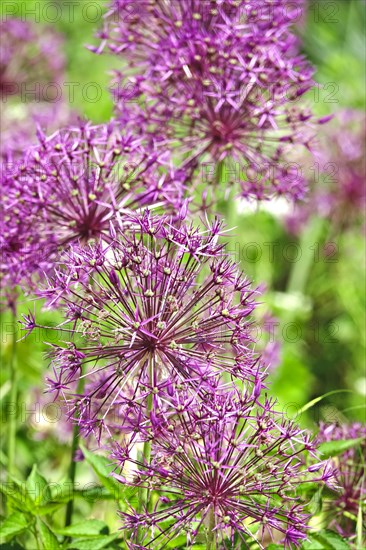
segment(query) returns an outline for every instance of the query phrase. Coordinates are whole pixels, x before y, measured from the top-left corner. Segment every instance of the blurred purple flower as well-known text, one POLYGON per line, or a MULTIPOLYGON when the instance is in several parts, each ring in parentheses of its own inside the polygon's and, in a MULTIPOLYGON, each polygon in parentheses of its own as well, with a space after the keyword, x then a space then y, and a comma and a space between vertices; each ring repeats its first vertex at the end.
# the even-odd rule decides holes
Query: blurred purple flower
POLYGON ((2 38, 0 49, 0 88, 2 101, 6 100, 7 96, 24 94, 30 90, 37 95, 37 101, 49 101, 49 97, 44 95, 48 84, 54 84, 61 83, 64 77, 65 65, 65 60, 62 50, 63 42, 61 36, 48 27, 37 25, 33 25, 29 22, 15 18, 6 18, 0 22, 0 30, 2 38))
POLYGON ((361 223, 365 224, 366 198, 365 173, 366 167, 365 161, 366 155, 366 118, 363 113, 350 110, 339 112, 331 124, 319 134, 319 145, 316 163, 312 165, 309 177, 311 184, 309 196, 306 202, 296 205, 295 209, 286 219, 287 228, 293 233, 298 233, 314 214, 329 220, 337 232, 341 232, 348 227, 361 223))
MULTIPOLYGON (((336 488, 334 492, 334 498, 325 502, 326 517, 328 521, 327 527, 334 529, 343 537, 351 542, 356 542, 356 527, 360 507, 365 506, 366 500, 366 425, 358 423, 338 425, 321 423, 317 439, 318 443, 355 440, 354 445, 333 459, 334 477, 336 488)), ((363 515, 363 532, 366 527, 363 515)))
POLYGON ((65 59, 62 51, 63 41, 60 35, 50 28, 42 25, 32 25, 29 21, 7 18, 0 22, 0 31, 2 38, 0 49, 0 89, 1 99, 0 114, 2 139, 0 146, 0 155, 3 160, 13 161, 22 155, 25 149, 36 140, 36 125, 50 129, 68 122, 72 115, 63 97, 62 86, 65 76, 65 59))

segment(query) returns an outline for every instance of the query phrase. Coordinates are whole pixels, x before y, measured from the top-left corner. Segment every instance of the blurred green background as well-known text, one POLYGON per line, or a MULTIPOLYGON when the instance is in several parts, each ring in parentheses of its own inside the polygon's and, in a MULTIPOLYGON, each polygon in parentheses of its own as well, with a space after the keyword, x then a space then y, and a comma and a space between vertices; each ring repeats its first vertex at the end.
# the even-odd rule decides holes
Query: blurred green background
MULTIPOLYGON (((331 394, 298 418, 300 423, 312 428, 320 420, 366 420, 365 321, 365 251, 364 228, 356 225, 339 234, 332 233, 328 220, 323 220, 314 232, 309 231, 298 238, 289 234, 278 215, 263 207, 251 212, 237 210, 235 201, 221 203, 221 211, 229 225, 236 227, 229 239, 229 246, 241 263, 242 270, 257 284, 265 283, 266 287, 258 313, 259 318, 268 313, 276 318, 274 336, 281 344, 279 365, 271 371, 272 393, 292 418, 299 409, 311 400, 328 392, 348 390, 331 394), (329 256, 324 251, 331 240, 334 254, 329 256), (301 249, 301 258, 293 262, 293 251, 301 249)), ((364 0, 339 0, 333 2, 309 1, 309 10, 299 25, 304 53, 316 67, 316 78, 320 85, 314 108, 319 115, 335 113, 344 108, 365 109, 365 50, 364 46, 365 4, 364 0), (325 99, 332 93, 332 103, 325 99), (335 88, 324 88, 332 82, 335 88)), ((43 340, 53 341, 53 332, 33 335, 17 345, 17 366, 19 373, 20 402, 25 403, 18 430, 17 469, 22 478, 29 473, 33 464, 37 463, 45 476, 55 481, 64 480, 69 460, 69 441, 58 434, 57 423, 51 423, 40 410, 40 422, 31 422, 31 409, 35 410, 34 400, 43 390, 43 380, 48 367, 43 340)), ((97 43, 93 35, 100 24, 104 2, 93 2, 94 8, 85 13, 85 2, 75 1, 73 8, 61 9, 61 18, 50 9, 48 16, 56 20, 53 26, 64 35, 67 60, 67 81, 77 83, 72 108, 96 122, 108 120, 112 113, 112 104, 107 88, 112 68, 118 69, 115 58, 107 55, 96 56, 85 48, 85 44, 97 43), (101 94, 97 101, 86 101, 83 91, 90 83, 97 83, 101 94), (71 22, 70 9, 75 16, 71 22)), ((6 364, 11 353, 11 336, 14 329, 9 313, 2 317, 2 362, 0 395, 2 406, 2 441, 6 432, 9 413, 7 408, 10 386, 6 364)), ((12 1, 12 5, 18 5, 18 15, 27 10, 29 19, 34 20, 34 9, 42 22, 50 24, 40 1, 12 1)), ((99 504, 92 513, 118 528, 114 505, 99 504)), ((55 313, 39 311, 39 320, 45 324, 56 322, 55 313)), ((77 507, 80 518, 90 513, 91 504, 81 500, 77 507)), ((89 480, 88 467, 80 466, 77 480, 89 480)), ((20 307, 19 315, 34 306, 24 302, 20 307)), ((6 467, 6 456, 2 451, 1 462, 6 467)))

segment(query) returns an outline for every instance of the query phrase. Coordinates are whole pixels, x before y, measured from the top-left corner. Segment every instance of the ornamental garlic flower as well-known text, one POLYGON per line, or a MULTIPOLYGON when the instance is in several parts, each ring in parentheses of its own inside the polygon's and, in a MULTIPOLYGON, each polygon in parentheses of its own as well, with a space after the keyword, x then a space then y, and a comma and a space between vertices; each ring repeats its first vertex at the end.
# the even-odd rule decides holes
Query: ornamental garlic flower
MULTIPOLYGON (((341 441, 353 441, 354 445, 336 457, 332 459, 336 489, 334 493, 334 498, 325 501, 324 506, 329 528, 335 530, 343 537, 351 542, 356 542, 356 526, 358 519, 359 510, 365 507, 366 503, 366 425, 358 423, 340 425, 334 424, 321 424, 317 439, 318 443, 323 443, 341 441)), ((366 527, 363 515, 363 533, 366 527)))
POLYGON ((65 330, 70 342, 64 347, 54 346, 53 354, 56 379, 50 383, 53 390, 64 395, 78 410, 79 424, 104 422, 111 408, 123 400, 126 387, 135 387, 135 393, 131 398, 145 399, 158 391, 158 385, 168 378, 175 376, 181 382, 189 382, 192 391, 196 391, 203 378, 209 380, 223 372, 234 378, 245 380, 256 379, 256 359, 253 354, 250 327, 255 291, 251 289, 249 282, 223 252, 223 246, 216 241, 222 230, 217 221, 202 232, 192 226, 177 222, 173 225, 165 218, 153 217, 146 211, 144 216, 134 218, 134 228, 119 234, 109 247, 95 246, 73 247, 65 261, 66 267, 58 270, 45 293, 51 305, 56 300, 66 305, 66 319, 58 329, 65 330), (93 380, 94 391, 75 396, 76 386, 80 379, 93 380))
POLYGON ((99 53, 108 46, 109 50, 127 60, 127 64, 116 72, 114 94, 118 116, 123 125, 128 124, 159 137, 164 147, 168 142, 172 147, 178 143, 181 162, 200 180, 198 167, 209 164, 212 168, 211 182, 239 183, 239 194, 246 198, 264 199, 277 194, 297 199, 304 195, 305 184, 298 167, 286 161, 288 153, 300 145, 311 148, 313 114, 298 101, 313 86, 312 69, 298 52, 298 41, 290 28, 304 5, 301 0, 289 6, 287 0, 277 0, 273 2, 222 0, 212 2, 199 0, 142 0, 137 3, 131 0, 114 0, 106 17, 105 27, 100 33, 101 45, 93 50, 99 53))
POLYGON ((310 482, 321 481, 329 475, 321 463, 314 468, 305 466, 305 458, 308 453, 315 457, 315 448, 308 435, 276 410, 275 402, 267 398, 261 399, 257 392, 234 390, 225 392, 217 391, 185 406, 174 406, 173 399, 165 410, 160 410, 141 432, 141 441, 152 440, 152 451, 150 463, 135 457, 128 449, 117 446, 113 454, 121 468, 121 473, 113 474, 121 483, 151 491, 158 497, 155 506, 138 513, 133 508, 121 514, 124 529, 132 529, 131 549, 162 549, 181 535, 186 535, 188 542, 192 544, 206 541, 207 548, 230 548, 249 547, 249 542, 255 540, 262 550, 272 541, 282 541, 284 548, 296 548, 306 537, 308 517, 304 513, 299 488, 310 482))
MULTIPOLYGON (((29 149, 23 159, 4 174, 8 185, 18 197, 20 223, 33 215, 37 216, 35 231, 42 236, 44 254, 51 259, 58 250, 62 251, 71 243, 86 243, 90 238, 110 240, 111 224, 124 226, 124 218, 132 211, 137 211, 142 207, 161 207, 166 210, 178 208, 181 204, 182 191, 181 182, 181 172, 175 170, 169 161, 168 155, 144 148, 139 140, 128 134, 122 136, 112 123, 94 126, 90 123, 81 123, 77 126, 70 126, 47 137, 38 131, 39 144, 29 149)), ((13 208, 11 200, 8 208, 13 208)))

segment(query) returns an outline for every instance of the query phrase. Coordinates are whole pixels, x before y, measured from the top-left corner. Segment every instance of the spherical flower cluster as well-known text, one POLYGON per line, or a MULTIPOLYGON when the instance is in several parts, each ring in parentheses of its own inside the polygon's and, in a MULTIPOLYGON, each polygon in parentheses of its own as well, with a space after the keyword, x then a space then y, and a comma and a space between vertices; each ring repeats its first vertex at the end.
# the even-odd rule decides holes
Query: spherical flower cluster
MULTIPOLYGON (((100 125, 72 119, 67 108, 64 112, 49 97, 49 83, 57 84, 63 77, 64 57, 59 54, 59 38, 13 19, 0 24, 5 43, 0 47, 0 89, 4 103, 12 106, 5 120, 5 145, 0 149, 3 199, 0 223, 2 293, 15 313, 18 292, 31 292, 45 300, 47 308, 58 308, 64 319, 55 328, 58 342, 49 344, 52 373, 46 379, 49 393, 62 410, 61 435, 71 436, 73 452, 79 437, 98 442, 117 464, 114 476, 120 482, 137 490, 139 503, 120 512, 131 550, 205 544, 206 550, 252 547, 263 549, 273 542, 287 549, 298 548, 307 537, 306 487, 329 482, 333 474, 330 464, 320 461, 310 436, 278 411, 277 402, 267 396, 266 374, 278 354, 278 345, 268 346, 262 358, 258 357, 253 336, 253 314, 258 293, 231 259, 221 239, 226 232, 217 218, 197 226, 188 217, 188 206, 195 203, 198 195, 200 212, 210 210, 211 190, 213 203, 219 199, 219 183, 229 195, 232 183, 242 198, 267 199, 279 194, 292 199, 302 198, 306 183, 294 163, 287 162, 300 144, 311 151, 315 118, 299 101, 313 85, 311 68, 300 54, 292 26, 301 15, 303 0, 113 0, 100 35, 99 54, 105 48, 128 61, 123 69, 115 71, 114 94, 116 118, 100 125), (37 109, 25 103, 16 114, 27 88, 34 88, 37 109), (59 113, 66 112, 67 123, 60 129, 59 113)), ((355 449, 347 450, 345 464, 337 467, 338 484, 345 489, 336 506, 353 519, 364 495, 364 472, 355 449)), ((31 312, 21 321, 25 337, 42 326, 31 312)), ((338 436, 338 428, 325 427, 318 441, 338 436)), ((351 437, 364 438, 364 427, 352 426, 351 437)), ((350 532, 337 516, 333 524, 342 533, 350 532)), ((67 505, 66 526, 72 521, 72 502, 67 505)), ((76 472, 72 463, 69 471, 72 483, 76 472)), ((14 440, 16 423, 13 423, 11 438, 14 440)))
POLYGON ((50 303, 60 299, 66 304, 68 324, 63 323, 62 329, 67 331, 69 343, 66 347, 55 347, 53 356, 56 378, 51 384, 53 390, 62 391, 78 410, 79 423, 92 424, 104 421, 111 408, 125 399, 125 388, 132 385, 135 389, 132 399, 144 399, 158 391, 160 385, 172 376, 177 376, 180 382, 188 382, 195 393, 203 378, 208 381, 224 371, 232 378, 255 381, 257 360, 253 353, 250 327, 255 293, 251 288, 249 282, 226 256, 217 240, 222 228, 216 222, 203 233, 191 226, 180 223, 171 224, 167 219, 151 216, 146 212, 142 218, 136 217, 134 223, 138 228, 122 234, 109 247, 97 246, 74 247, 65 260, 66 267, 58 270, 45 293, 50 303), (80 377, 94 381, 94 391, 74 398, 72 394, 80 377))
POLYGON ((150 464, 133 456, 127 447, 116 447, 114 456, 121 467, 121 474, 115 472, 115 477, 123 483, 154 492, 159 497, 154 507, 138 512, 132 509, 121 514, 124 528, 132 530, 132 541, 129 548, 161 549, 184 533, 190 543, 207 541, 207 548, 233 548, 254 539, 261 549, 271 542, 281 540, 284 548, 296 548, 306 539, 307 519, 302 506, 299 487, 311 482, 327 479, 329 471, 325 464, 319 463, 309 467, 304 464, 307 452, 316 457, 313 444, 305 433, 276 410, 275 402, 267 398, 261 399, 257 392, 236 390, 223 392, 217 391, 211 394, 207 393, 201 401, 170 400, 169 405, 162 408, 140 431, 141 441, 151 438, 154 442, 150 464), (138 532, 144 534, 136 546, 138 532))
POLYGON ((0 146, 0 158, 3 163, 10 163, 20 162, 26 150, 37 143, 37 128, 41 128, 45 132, 50 133, 54 132, 56 128, 64 127, 65 125, 74 123, 77 119, 77 114, 71 111, 66 103, 60 101, 53 103, 45 103, 41 104, 37 102, 29 103, 20 102, 10 108, 4 106, 1 119, 1 124, 2 138, 0 146))
POLYGON ((334 469, 334 477, 336 488, 334 492, 334 498, 325 503, 326 514, 329 528, 336 530, 341 536, 350 541, 356 541, 356 525, 358 521, 359 511, 366 503, 366 425, 358 423, 340 425, 334 424, 321 424, 319 433, 317 437, 317 443, 337 442, 338 441, 353 442, 352 446, 332 460, 334 469))
MULTIPOLYGON (((42 255, 50 259, 59 250, 63 251, 70 243, 85 243, 91 238, 110 240, 111 224, 123 226, 126 215, 143 207, 177 209, 182 205, 181 171, 174 170, 166 154, 142 147, 141 140, 128 135, 121 135, 112 123, 96 126, 82 122, 78 125, 60 130, 47 137, 39 131, 39 144, 29 149, 21 162, 5 166, 3 177, 12 195, 16 196, 16 210, 13 201, 8 201, 4 209, 13 211, 5 220, 6 232, 2 236, 5 240, 5 248, 13 246, 8 243, 8 224, 25 230, 22 224, 34 226, 34 235, 41 235, 42 255)), ((30 245, 28 257, 37 251, 30 245)), ((13 261, 18 261, 15 249, 13 261)))
POLYGON ((105 28, 100 32, 101 46, 94 51, 101 52, 107 45, 112 52, 128 59, 127 67, 117 72, 114 93, 121 123, 138 128, 145 134, 150 131, 159 136, 163 144, 179 144, 179 153, 193 174, 202 163, 213 163, 213 181, 222 179, 222 161, 226 165, 228 173, 236 172, 233 183, 239 183, 241 196, 261 199, 276 195, 282 195, 297 199, 304 195, 304 181, 299 172, 286 159, 287 152, 300 144, 310 149, 312 134, 311 125, 312 113, 300 104, 299 98, 313 86, 312 69, 298 53, 297 39, 290 28, 303 2, 289 8, 287 0, 238 2, 229 0, 212 2, 199 0, 169 1, 143 0, 137 4, 129 0, 114 0, 107 15, 105 28))

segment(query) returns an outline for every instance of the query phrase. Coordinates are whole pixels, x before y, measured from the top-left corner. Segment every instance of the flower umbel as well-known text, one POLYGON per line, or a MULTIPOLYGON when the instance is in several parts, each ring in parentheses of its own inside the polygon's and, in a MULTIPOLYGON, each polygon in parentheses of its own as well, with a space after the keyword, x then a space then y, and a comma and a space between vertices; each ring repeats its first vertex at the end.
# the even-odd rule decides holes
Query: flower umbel
MULTIPOLYGON (((70 252, 66 269, 58 270, 46 293, 50 300, 57 300, 61 296, 67 308, 66 317, 70 324, 62 327, 70 331, 73 341, 67 348, 55 348, 55 364, 60 372, 61 380, 72 388, 80 376, 94 380, 94 391, 85 397, 99 413, 95 418, 105 417, 112 405, 123 400, 126 384, 134 384, 135 392, 129 400, 155 393, 159 383, 172 376, 191 384, 192 389, 197 388, 204 377, 208 380, 223 372, 235 378, 246 380, 254 380, 256 359, 253 353, 250 326, 255 294, 248 281, 228 258, 217 240, 222 230, 217 221, 204 232, 183 223, 170 224, 169 220, 151 216, 147 212, 142 218, 136 217, 134 229, 119 235, 117 240, 105 249, 94 246, 75 248, 70 252)), ((93 422, 86 414, 80 414, 80 422, 93 422)))
POLYGON ((2 37, 0 48, 0 119, 2 139, 0 145, 0 155, 2 159, 13 161, 23 155, 26 148, 36 141, 36 125, 54 128, 70 120, 70 109, 59 92, 65 76, 65 61, 62 51, 63 41, 61 36, 52 29, 46 26, 35 25, 17 18, 7 17, 0 22, 0 33, 2 37))
POLYGON ((291 164, 287 155, 300 144, 310 148, 313 133, 311 121, 315 120, 310 110, 298 101, 313 85, 312 75, 313 70, 299 53, 298 40, 292 31, 292 25, 302 7, 302 0, 290 10, 287 0, 238 2, 233 0, 210 2, 199 0, 142 0, 136 4, 133 0, 114 0, 107 15, 105 28, 100 32, 101 44, 95 51, 99 54, 107 45, 114 54, 127 57, 130 65, 116 73, 114 93, 118 117, 122 123, 160 137, 162 144, 172 146, 179 143, 179 154, 184 153, 184 164, 197 179, 201 179, 198 168, 208 162, 214 167, 211 184, 223 179, 222 168, 223 160, 225 183, 239 183, 240 194, 247 198, 264 199, 278 194, 297 199, 304 195, 305 183, 298 167, 291 164), (136 77, 136 68, 141 69, 136 77))
POLYGON ((338 113, 336 118, 319 133, 318 156, 318 162, 310 168, 311 174, 309 178, 311 182, 310 189, 306 202, 298 204, 286 221, 290 232, 298 233, 314 214, 329 221, 334 231, 341 232, 355 226, 365 224, 366 201, 365 170, 366 119, 364 113, 353 110, 345 110, 338 113))
POLYGON ((47 137, 39 131, 39 145, 29 149, 24 159, 5 170, 4 178, 7 185, 16 196, 18 209, 14 210, 12 201, 5 205, 5 213, 12 208, 13 217, 9 221, 14 225, 14 212, 18 225, 31 218, 36 220, 35 230, 41 237, 43 244, 42 252, 50 261, 58 252, 62 252, 72 243, 86 243, 90 239, 111 240, 111 224, 123 226, 128 215, 144 207, 171 209, 181 207, 182 191, 180 173, 175 171, 166 155, 142 146, 140 140, 128 135, 121 135, 112 123, 96 126, 82 122, 77 126, 70 126, 47 137))
POLYGON ((307 434, 275 410, 275 402, 267 398, 261 399, 251 391, 232 390, 225 393, 218 391, 184 408, 175 406, 173 402, 148 425, 145 436, 153 438, 152 457, 150 464, 136 458, 130 452, 117 448, 113 456, 120 462, 122 473, 114 476, 123 483, 157 492, 159 498, 153 510, 137 513, 132 509, 127 513, 121 513, 124 528, 131 529, 135 537, 139 528, 144 534, 142 546, 131 544, 131 548, 161 549, 181 534, 186 534, 190 543, 211 541, 214 548, 236 548, 235 544, 243 544, 246 548, 249 540, 256 540, 260 548, 266 548, 269 542, 281 538, 285 548, 296 548, 306 537, 306 518, 297 488, 301 484, 322 479, 322 473, 313 474, 306 466, 304 460, 306 453, 314 454, 314 447, 307 434))

